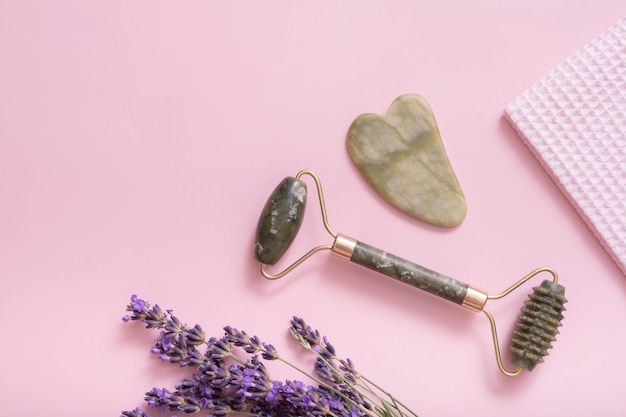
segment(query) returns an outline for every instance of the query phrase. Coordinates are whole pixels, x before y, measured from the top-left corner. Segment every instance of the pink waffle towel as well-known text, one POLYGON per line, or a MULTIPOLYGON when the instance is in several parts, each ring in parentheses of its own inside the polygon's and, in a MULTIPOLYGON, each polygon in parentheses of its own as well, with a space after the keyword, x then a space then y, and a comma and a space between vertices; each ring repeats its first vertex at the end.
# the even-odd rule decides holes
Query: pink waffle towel
POLYGON ((505 116, 572 204, 600 242, 626 275, 626 19, 623 19, 559 65, 506 106, 505 116))

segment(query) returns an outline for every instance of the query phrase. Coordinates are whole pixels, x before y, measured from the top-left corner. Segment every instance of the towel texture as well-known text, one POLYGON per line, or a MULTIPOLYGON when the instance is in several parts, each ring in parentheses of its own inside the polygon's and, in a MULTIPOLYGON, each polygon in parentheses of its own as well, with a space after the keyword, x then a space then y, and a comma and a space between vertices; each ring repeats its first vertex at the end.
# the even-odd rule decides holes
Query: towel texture
POLYGON ((505 116, 570 201, 604 247, 626 275, 626 19, 623 19, 559 65, 506 106, 505 116))

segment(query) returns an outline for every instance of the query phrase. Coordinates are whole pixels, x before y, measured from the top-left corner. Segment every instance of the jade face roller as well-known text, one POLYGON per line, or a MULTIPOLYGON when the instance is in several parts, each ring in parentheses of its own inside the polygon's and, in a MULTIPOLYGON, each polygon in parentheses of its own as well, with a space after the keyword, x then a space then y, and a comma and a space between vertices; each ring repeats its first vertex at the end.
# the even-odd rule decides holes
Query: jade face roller
POLYGON ((564 305, 567 300, 564 296, 565 288, 559 284, 556 270, 546 267, 536 269, 499 294, 491 295, 477 288, 381 250, 342 234, 335 233, 328 223, 321 183, 317 175, 310 170, 302 170, 294 177, 287 177, 276 187, 265 204, 258 223, 255 242, 255 256, 261 264, 261 272, 264 277, 271 280, 283 277, 318 251, 327 250, 340 257, 460 305, 472 311, 485 313, 490 323, 497 365, 500 371, 507 376, 517 376, 524 370, 531 371, 537 364, 542 362, 556 337, 563 318, 564 305), (331 245, 322 245, 313 248, 281 272, 272 274, 267 271, 267 266, 275 264, 287 250, 300 228, 304 215, 307 193, 306 183, 300 178, 308 174, 315 182, 319 199, 323 223, 327 231, 335 239, 331 245), (532 278, 545 272, 553 277, 533 289, 518 318, 509 349, 516 369, 512 371, 507 370, 502 362, 494 317, 485 307, 488 301, 503 298, 532 278))

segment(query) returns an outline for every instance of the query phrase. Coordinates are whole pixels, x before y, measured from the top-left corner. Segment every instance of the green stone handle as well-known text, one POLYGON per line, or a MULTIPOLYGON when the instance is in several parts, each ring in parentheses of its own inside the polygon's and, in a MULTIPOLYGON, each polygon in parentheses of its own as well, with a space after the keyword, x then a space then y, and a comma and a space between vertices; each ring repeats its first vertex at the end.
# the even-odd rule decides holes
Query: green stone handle
POLYGON ((287 177, 281 181, 268 198, 258 221, 255 240, 255 258, 263 264, 273 265, 277 262, 290 246, 298 232, 302 222, 305 210, 307 190, 306 183, 299 179, 292 177, 287 177))
POLYGON ((357 241, 351 256, 350 261, 403 282, 417 288, 460 305, 463 305, 468 289, 469 285, 394 255, 381 250, 359 241, 357 241))

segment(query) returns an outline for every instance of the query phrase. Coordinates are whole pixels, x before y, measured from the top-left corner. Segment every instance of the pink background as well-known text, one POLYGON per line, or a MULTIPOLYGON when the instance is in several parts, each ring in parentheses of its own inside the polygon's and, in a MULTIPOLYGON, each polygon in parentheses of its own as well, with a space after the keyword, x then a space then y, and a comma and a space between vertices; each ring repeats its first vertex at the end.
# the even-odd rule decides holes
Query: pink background
MULTIPOLYGON (((623 416, 624 322, 626 315, 626 280, 503 117, 504 106, 537 79, 626 14, 624 1, 392 1, 274 2, 39 1, 0 1, 0 310, 3 320, 0 348, 0 415, 113 416, 142 404, 143 393, 153 386, 173 386, 184 374, 147 353, 154 335, 120 320, 132 292, 170 309, 189 324, 201 323, 209 335, 219 336, 227 323, 275 344, 283 355, 308 363, 286 335, 290 317, 298 314, 329 337, 342 356, 352 357, 358 368, 424 416, 623 416), (546 264, 557 269, 570 301, 562 330, 546 363, 514 380, 501 376, 495 366, 488 323, 484 317, 326 254, 319 254, 291 276, 273 283, 262 279, 251 251, 259 210, 276 183, 304 168, 316 170, 323 181, 331 226, 341 232, 495 293, 536 267, 546 264), (344 143, 348 126, 360 112, 384 112, 396 95, 421 93, 433 106, 448 154, 467 197, 468 215, 460 227, 443 230, 406 217, 378 197, 363 181, 350 160, 344 143)), ((331 242, 320 224, 313 190, 303 229, 286 257, 292 259, 313 245, 331 242)), ((529 286, 492 305, 505 345, 529 286)), ((288 369, 277 367, 273 375, 296 378, 288 369)))

